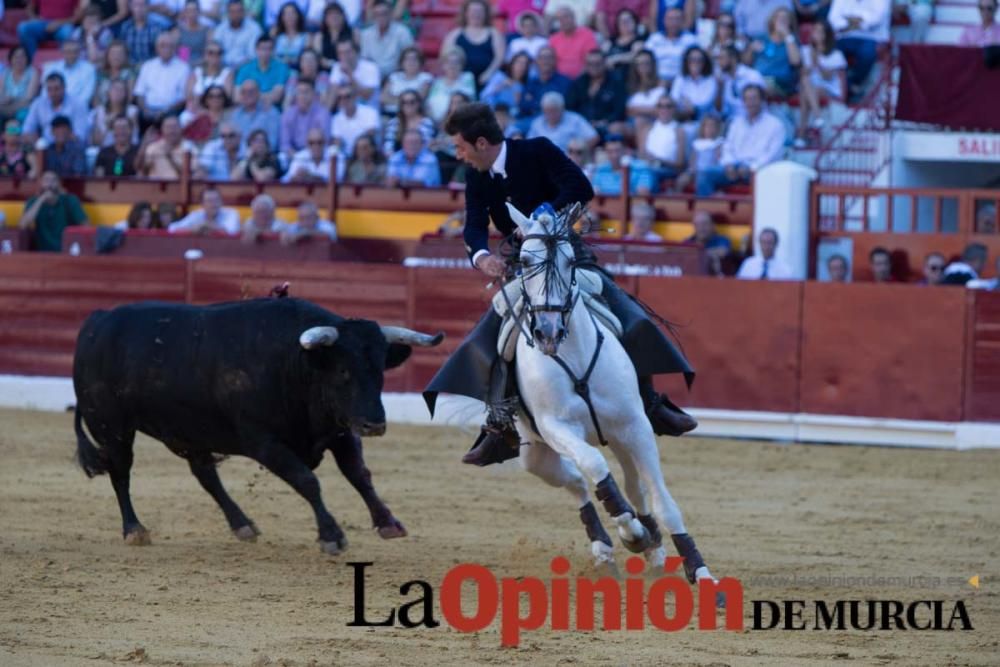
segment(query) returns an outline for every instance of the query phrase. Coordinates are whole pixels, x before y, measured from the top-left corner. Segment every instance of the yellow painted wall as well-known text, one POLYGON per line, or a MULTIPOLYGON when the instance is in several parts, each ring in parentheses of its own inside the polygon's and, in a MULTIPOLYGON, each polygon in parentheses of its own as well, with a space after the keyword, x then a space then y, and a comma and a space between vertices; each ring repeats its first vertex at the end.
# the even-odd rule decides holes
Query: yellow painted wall
MULTIPOLYGON (((373 210, 342 209, 336 219, 339 234, 343 237, 353 237, 419 239, 423 234, 435 232, 448 215, 442 213, 408 212, 373 210)), ((127 204, 85 204, 84 209, 93 225, 112 225, 126 218, 131 206, 127 204)), ((654 225, 654 230, 669 241, 678 242, 686 240, 693 234, 693 225, 687 222, 662 222, 654 225)), ((6 214, 7 226, 15 226, 23 211, 23 202, 0 202, 0 210, 6 214)), ((738 246, 742 238, 749 230, 745 226, 729 225, 718 225, 718 231, 738 246)), ((295 221, 296 209, 291 207, 280 207, 276 213, 278 220, 295 221)), ((606 220, 607 236, 617 236, 621 222, 617 220, 606 220)), ((250 207, 236 207, 242 221, 250 216, 250 207)), ((321 217, 327 217, 327 209, 320 209, 321 217)))

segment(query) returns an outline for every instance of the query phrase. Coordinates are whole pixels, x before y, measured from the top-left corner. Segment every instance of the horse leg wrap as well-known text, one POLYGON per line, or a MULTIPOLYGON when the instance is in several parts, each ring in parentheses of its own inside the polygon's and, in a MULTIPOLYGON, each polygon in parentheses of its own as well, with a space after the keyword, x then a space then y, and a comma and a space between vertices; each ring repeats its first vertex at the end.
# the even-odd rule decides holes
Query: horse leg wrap
POLYGON ((626 513, 631 514, 634 518, 635 512, 621 493, 610 472, 596 487, 596 496, 602 503, 606 511, 614 518, 626 513))
POLYGON ((604 528, 600 520, 593 502, 588 502, 580 508, 580 518, 585 527, 588 538, 591 542, 602 542, 608 546, 612 546, 612 542, 610 537, 604 528))
POLYGON ((684 558, 684 570, 687 578, 691 584, 696 583, 696 572, 698 568, 706 566, 704 560, 696 546, 692 537, 686 533, 672 534, 671 538, 676 549, 679 555, 684 558))
POLYGON ((640 514, 637 518, 647 530, 650 535, 652 547, 659 547, 662 543, 662 535, 655 519, 652 515, 644 515, 640 514))

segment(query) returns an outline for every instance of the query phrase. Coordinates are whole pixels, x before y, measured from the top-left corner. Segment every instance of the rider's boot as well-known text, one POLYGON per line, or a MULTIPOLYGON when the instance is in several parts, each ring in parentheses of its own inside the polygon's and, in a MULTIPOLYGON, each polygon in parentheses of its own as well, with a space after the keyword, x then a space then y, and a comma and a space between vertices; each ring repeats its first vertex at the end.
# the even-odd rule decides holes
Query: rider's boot
POLYGON ((481 433, 469 451, 462 458, 463 463, 480 466, 503 462, 519 455, 520 440, 519 435, 514 425, 512 404, 508 397, 511 392, 508 363, 498 358, 491 369, 490 387, 488 399, 489 413, 486 424, 482 428, 481 433))
POLYGON ((497 463, 519 456, 519 436, 516 429, 498 424, 491 424, 489 419, 482 427, 481 433, 470 450, 462 458, 463 463, 481 466, 497 463))
POLYGON ((659 435, 679 436, 696 428, 698 423, 693 417, 671 402, 665 394, 661 394, 655 391, 651 376, 639 377, 639 386, 646 412, 655 433, 659 435))

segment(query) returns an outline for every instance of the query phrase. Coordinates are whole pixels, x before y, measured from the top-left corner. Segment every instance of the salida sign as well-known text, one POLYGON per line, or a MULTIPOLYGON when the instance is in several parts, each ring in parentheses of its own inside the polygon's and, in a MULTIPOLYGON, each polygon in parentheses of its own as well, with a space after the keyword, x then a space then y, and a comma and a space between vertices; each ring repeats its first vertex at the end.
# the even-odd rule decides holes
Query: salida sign
POLYGON ((983 136, 979 137, 958 137, 958 155, 961 157, 995 157, 1000 158, 1000 138, 989 136, 983 136))
MULTIPOLYGON (((598 595, 603 603, 599 628, 606 631, 658 630, 672 633, 687 628, 694 618, 697 598, 697 629, 710 631, 720 628, 716 603, 720 595, 725 601, 723 628, 730 631, 744 630, 744 594, 739 579, 699 580, 693 591, 682 574, 682 558, 667 557, 663 575, 650 582, 642 575, 646 567, 643 558, 633 556, 626 561, 627 577, 622 581, 609 577, 590 579, 585 577, 569 578, 570 560, 560 556, 550 562, 551 579, 547 581, 535 577, 497 578, 486 566, 468 563, 457 565, 446 573, 440 583, 436 610, 434 587, 427 581, 416 579, 399 585, 400 605, 392 609, 370 610, 366 597, 365 571, 373 562, 348 562, 354 573, 354 618, 347 626, 366 627, 438 628, 442 620, 459 632, 479 632, 490 626, 499 617, 501 645, 518 647, 523 631, 537 630, 547 625, 552 631, 595 630, 598 626, 595 612, 598 595), (463 605, 462 592, 466 585, 473 592, 472 603, 463 605)), ((752 600, 752 630, 782 630, 974 630, 964 601, 925 600, 906 602, 895 600, 783 600, 752 600)))

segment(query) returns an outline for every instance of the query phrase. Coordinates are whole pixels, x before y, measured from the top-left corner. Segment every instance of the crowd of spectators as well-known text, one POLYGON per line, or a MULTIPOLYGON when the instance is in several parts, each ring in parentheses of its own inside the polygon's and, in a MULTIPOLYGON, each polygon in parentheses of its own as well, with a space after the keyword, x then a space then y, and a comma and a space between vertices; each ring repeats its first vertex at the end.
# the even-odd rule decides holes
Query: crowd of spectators
POLYGON ((429 66, 416 42, 420 21, 409 16, 407 0, 45 0, 33 0, 0 76, 0 117, 5 127, 0 173, 36 176, 46 169, 62 176, 178 178, 189 154, 193 176, 204 179, 303 182, 326 180, 332 167, 343 181, 361 184, 461 187, 465 175, 440 127, 451 108, 468 100, 484 100, 496 108, 508 137, 546 137, 578 158, 604 195, 621 188, 621 167, 629 163, 637 193, 689 189, 706 196, 726 186, 747 182, 753 171, 783 155, 787 143, 809 141, 825 99, 844 99, 863 84, 875 60, 875 45, 888 39, 890 0, 734 0, 710 23, 702 19, 696 0, 605 0, 577 2, 566 0, 467 0, 457 11, 454 29, 443 37, 436 63, 429 66), (795 95, 800 100, 801 116, 795 123, 778 119, 767 106, 795 95), (38 49, 56 42, 61 54, 38 70, 30 64, 38 49), (812 30, 800 30, 798 21, 809 21, 812 30), (31 155, 37 146, 42 152, 41 163, 31 155))
MULTIPOLYGON (((618 195, 625 187, 638 196, 684 190, 703 197, 750 181, 755 171, 783 156, 789 144, 809 144, 823 123, 822 108, 828 100, 847 101, 860 95, 889 36, 893 0, 723 0, 721 13, 706 21, 698 0, 465 0, 431 64, 418 46, 419 18, 411 18, 406 0, 29 0, 29 20, 18 25, 19 46, 11 49, 0 73, 0 175, 61 177, 105 176, 177 180, 188 163, 195 179, 322 184, 334 172, 339 182, 404 187, 462 187, 465 173, 441 127, 451 108, 474 99, 493 105, 507 137, 548 137, 585 170, 599 194, 618 195), (55 41, 61 56, 36 69, 32 57, 55 41), (783 103, 795 97, 800 112, 795 119, 783 103)), ((134 220, 173 229, 243 230, 223 207, 213 203, 177 222, 150 209, 137 211, 134 220)), ((982 25, 967 28, 960 43, 977 46, 1000 41, 995 0, 979 0, 982 25)), ((43 184, 35 216, 58 204, 72 221, 79 216, 43 184)), ((307 210, 303 229, 335 230, 307 210)), ((917 23, 931 2, 904 3, 917 23)), ((640 223, 648 211, 638 210, 637 239, 656 235, 640 223)), ((713 237, 709 223, 696 223, 696 241, 713 237)), ((274 223, 270 230, 300 237, 274 223)), ((776 278, 782 267, 761 266, 776 278)))

